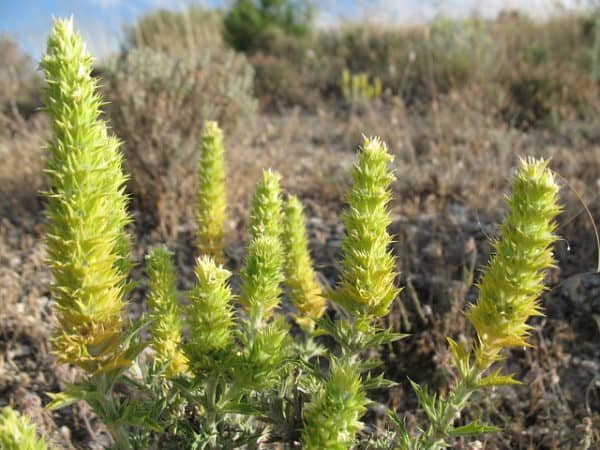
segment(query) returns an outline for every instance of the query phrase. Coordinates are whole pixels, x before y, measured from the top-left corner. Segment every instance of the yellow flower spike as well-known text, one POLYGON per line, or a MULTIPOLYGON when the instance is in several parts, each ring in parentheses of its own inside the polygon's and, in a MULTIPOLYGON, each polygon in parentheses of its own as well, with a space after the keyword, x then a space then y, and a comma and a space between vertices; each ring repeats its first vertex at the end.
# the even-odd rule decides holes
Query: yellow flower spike
POLYGON ((189 343, 184 347, 194 369, 202 370, 212 367, 217 360, 214 355, 227 349, 233 343, 233 295, 227 281, 232 273, 216 264, 213 259, 207 256, 201 256, 197 261, 195 270, 197 282, 188 296, 190 303, 187 308, 186 315, 190 336, 189 343))
POLYGON ((387 314, 391 303, 399 292, 394 283, 396 277, 395 262, 389 248, 392 240, 387 230, 391 220, 388 204, 391 198, 391 184, 395 177, 389 167, 393 159, 384 143, 377 138, 365 138, 364 142, 359 154, 359 159, 352 171, 353 184, 348 197, 348 208, 344 215, 344 221, 346 232, 342 245, 343 257, 342 264, 342 279, 338 290, 332 294, 333 300, 341 305, 354 317, 362 321, 369 321, 387 314))
POLYGON ((559 189, 545 160, 523 159, 512 185, 512 194, 508 200, 509 212, 501 228, 501 238, 494 243, 495 253, 486 269, 479 285, 480 291, 479 300, 468 309, 467 316, 477 331, 480 343, 476 351, 476 357, 480 365, 484 367, 492 362, 501 358, 500 352, 503 348, 528 345, 526 340, 530 327, 526 322, 530 316, 542 315, 539 303, 539 298, 544 289, 544 271, 554 266, 554 262, 551 246, 557 239, 555 218, 560 211, 558 200, 559 189))
POLYGON ((92 373, 128 365, 132 362, 123 357, 121 337, 124 326, 122 311, 125 305, 124 297, 129 287, 126 280, 131 265, 129 255, 129 238, 123 229, 131 220, 127 212, 127 197, 124 193, 125 176, 122 171, 122 156, 118 148, 120 143, 108 134, 105 123, 100 118, 102 101, 97 92, 97 81, 91 76, 92 62, 79 35, 74 32, 72 20, 57 20, 48 41, 47 52, 41 63, 47 81, 46 96, 46 109, 51 120, 53 135, 48 144, 49 154, 46 171, 48 177, 46 242, 49 265, 54 279, 52 292, 60 328, 55 333, 53 339, 54 352, 60 361, 77 365, 92 373))
MULTIPOLYGON (((454 426, 455 420, 466 406, 469 399, 476 390, 519 383, 511 375, 501 375, 502 366, 490 371, 492 364, 505 358, 503 351, 509 347, 529 345, 526 340, 530 327, 526 322, 530 316, 541 315, 539 297, 544 289, 544 271, 554 265, 551 246, 557 239, 555 218, 560 211, 558 200, 559 189, 545 160, 523 159, 512 184, 512 194, 507 200, 509 212, 502 225, 500 238, 493 243, 495 252, 479 283, 480 293, 478 301, 469 307, 466 315, 477 331, 478 341, 474 346, 468 347, 449 339, 450 348, 460 375, 450 392, 444 397, 433 396, 414 382, 413 386, 423 408, 431 420, 428 429, 414 438, 419 447, 435 450, 448 447, 447 438, 497 431, 495 427, 475 421, 459 427, 454 426)), ((404 431, 402 449, 413 448, 410 437, 404 431)))
POLYGON ((281 285, 283 278, 283 250, 281 241, 282 227, 282 202, 279 175, 268 170, 263 173, 263 181, 259 183, 253 197, 249 228, 250 240, 245 266, 242 272, 243 281, 241 302, 253 321, 258 325, 262 321, 271 317, 273 311, 280 303, 281 285))
POLYGON ((263 171, 263 180, 258 184, 252 200, 252 207, 249 226, 249 232, 251 240, 261 237, 268 237, 280 239, 282 231, 282 211, 283 203, 281 195, 280 180, 280 175, 270 170, 263 171))
POLYGON ((307 450, 346 450, 352 448, 356 438, 356 433, 364 426, 360 420, 366 410, 367 397, 364 391, 357 367, 348 361, 332 359, 329 378, 314 395, 312 401, 306 405, 304 416, 305 424, 302 435, 303 448, 307 450))
POLYGON ((213 121, 206 122, 200 151, 198 175, 197 216, 198 223, 197 246, 201 255, 207 255, 213 257, 218 264, 224 263, 224 242, 226 215, 225 170, 223 134, 217 123, 213 121))
POLYGON ((181 323, 179 316, 179 306, 177 296, 175 269, 173 265, 171 253, 163 248, 154 248, 147 257, 147 265, 146 269, 149 279, 148 305, 150 310, 152 347, 156 352, 156 359, 159 364, 168 364, 165 370, 165 374, 168 378, 182 375, 187 371, 188 361, 181 349, 182 342, 181 323))
POLYGON ((322 317, 326 309, 326 301, 322 294, 322 289, 316 277, 308 247, 308 242, 306 234, 305 219, 301 202, 296 196, 289 195, 284 208, 284 221, 283 242, 285 250, 285 262, 284 267, 285 277, 285 283, 288 287, 290 300, 299 312, 296 316, 296 321, 302 326, 309 329, 314 328, 314 321, 322 317))

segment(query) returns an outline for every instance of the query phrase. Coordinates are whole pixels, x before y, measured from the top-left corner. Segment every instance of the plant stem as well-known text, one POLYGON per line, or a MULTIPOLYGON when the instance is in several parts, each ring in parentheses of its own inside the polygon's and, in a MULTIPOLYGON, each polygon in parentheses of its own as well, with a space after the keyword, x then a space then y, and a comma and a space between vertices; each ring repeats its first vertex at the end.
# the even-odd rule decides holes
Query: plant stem
POLYGON ((485 370, 475 365, 466 377, 461 377, 451 394, 446 399, 447 403, 442 415, 439 419, 430 424, 429 428, 422 438, 422 442, 418 448, 425 450, 436 450, 445 448, 446 444, 445 439, 448 435, 449 430, 452 426, 454 421, 463 409, 466 403, 476 388, 476 382, 481 376, 485 370))
POLYGON ((123 426, 114 424, 107 424, 109 431, 115 442, 117 449, 122 450, 132 450, 133 447, 130 445, 127 433, 123 426))
POLYGON ((133 447, 130 445, 128 435, 124 427, 116 423, 114 419, 118 417, 117 409, 114 402, 113 393, 115 378, 108 377, 106 373, 102 373, 100 376, 95 378, 96 385, 99 391, 102 395, 98 398, 103 398, 104 422, 105 422, 118 450, 132 450, 133 447))

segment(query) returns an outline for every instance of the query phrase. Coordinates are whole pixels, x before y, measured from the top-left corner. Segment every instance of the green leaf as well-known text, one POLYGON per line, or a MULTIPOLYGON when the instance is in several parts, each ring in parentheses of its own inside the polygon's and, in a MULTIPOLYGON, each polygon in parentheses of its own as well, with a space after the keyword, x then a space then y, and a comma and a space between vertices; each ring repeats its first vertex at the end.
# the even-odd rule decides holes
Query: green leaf
POLYGON ((83 382, 77 385, 73 384, 68 384, 65 390, 59 393, 46 393, 52 400, 45 407, 48 411, 66 407, 78 401, 86 401, 91 404, 98 404, 98 397, 102 395, 96 391, 97 386, 91 383, 83 382))
POLYGON ((454 437, 465 436, 472 436, 489 433, 492 433, 500 431, 500 428, 486 424, 482 424, 478 422, 472 422, 472 423, 459 427, 453 428, 448 432, 450 436, 454 437))
POLYGON ((462 378, 466 378, 471 368, 470 360, 471 358, 471 350, 464 345, 456 342, 452 338, 448 337, 447 340, 449 344, 451 352, 453 356, 454 361, 462 377, 462 378))
POLYGON ((78 392, 62 392, 60 393, 46 393, 52 400, 46 405, 45 409, 48 411, 59 409, 70 405, 85 398, 86 397, 78 392))
POLYGON ((163 428, 159 422, 152 417, 152 412, 142 404, 135 402, 131 402, 123 406, 119 412, 119 417, 116 423, 123 425, 131 425, 157 432, 163 431, 163 428))
POLYGON ((418 398, 420 406, 422 407, 425 413, 432 422, 436 422, 439 415, 438 410, 436 406, 436 394, 431 395, 424 389, 418 384, 409 379, 410 382, 418 398))
POLYGON ((500 372, 501 369, 497 369, 497 370, 485 377, 479 380, 476 384, 478 388, 494 387, 498 386, 511 385, 517 385, 522 383, 511 376, 513 375, 501 375, 500 372))
POLYGON ((393 411, 388 411, 387 415, 395 432, 397 436, 396 438, 398 446, 397 447, 398 450, 405 450, 414 448, 413 443, 409 434, 408 429, 406 425, 406 417, 399 417, 397 413, 393 411))
POLYGON ((384 378, 383 374, 373 377, 367 377, 367 379, 363 381, 363 389, 367 390, 378 389, 385 389, 390 388, 397 385, 398 383, 384 378))

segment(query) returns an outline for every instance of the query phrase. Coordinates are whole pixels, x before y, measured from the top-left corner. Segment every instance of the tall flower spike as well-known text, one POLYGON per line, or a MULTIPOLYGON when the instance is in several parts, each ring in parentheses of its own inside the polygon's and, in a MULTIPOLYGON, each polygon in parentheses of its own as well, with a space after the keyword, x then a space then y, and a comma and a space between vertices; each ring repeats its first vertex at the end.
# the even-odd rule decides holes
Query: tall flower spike
POLYGON ((305 423, 302 435, 303 448, 307 450, 346 450, 352 447, 355 441, 355 434, 364 426, 360 420, 366 409, 367 398, 362 388, 362 384, 356 368, 347 360, 343 362, 332 359, 329 378, 305 409, 304 416, 305 423))
POLYGON ((388 313, 389 306, 399 292, 394 283, 396 276, 394 259, 389 250, 392 241, 387 229, 391 221, 388 205, 391 198, 390 184, 395 179, 389 166, 394 158, 388 152, 386 145, 377 138, 365 138, 364 142, 359 154, 359 159, 352 171, 353 185, 348 196, 348 208, 344 215, 344 221, 346 232, 342 245, 343 254, 341 280, 339 288, 332 296, 335 301, 340 304, 356 318, 370 320, 388 313))
POLYGON ((324 313, 326 308, 326 301, 322 294, 322 289, 316 277, 308 247, 308 241, 306 233, 305 220, 302 204, 297 197, 289 195, 284 210, 284 226, 283 241, 285 252, 285 283, 288 288, 291 301, 298 311, 296 321, 305 328, 313 328, 314 321, 319 319, 324 313))
POLYGON ((276 238, 266 236, 257 238, 251 241, 248 247, 248 254, 245 267, 242 272, 243 280, 241 301, 250 317, 257 323, 267 319, 271 316, 274 309, 279 305, 281 292, 281 284, 283 280, 283 261, 280 241, 276 238))
POLYGON ((213 259, 207 256, 198 258, 195 270, 197 282, 193 289, 188 296, 190 303, 188 307, 186 316, 189 327, 190 339, 185 348, 192 365, 197 368, 204 369, 211 366, 213 353, 225 350, 232 344, 233 338, 232 332, 233 324, 233 309, 232 304, 233 296, 227 281, 232 273, 220 266, 216 265, 213 259))
POLYGON ((282 222, 282 201, 279 180, 279 176, 270 171, 265 171, 263 181, 258 185, 253 198, 249 229, 250 239, 245 267, 242 272, 243 280, 241 301, 248 313, 255 323, 259 323, 264 319, 268 319, 279 303, 283 278, 283 251, 281 242, 282 222))
POLYGON ((209 120, 205 125, 200 152, 198 175, 197 215, 198 225, 197 244, 200 254, 213 257, 217 263, 224 263, 223 253, 226 215, 225 172, 223 134, 217 123, 209 120))
POLYGON ((122 156, 118 148, 120 143, 107 133, 106 125, 100 118, 101 99, 97 93, 97 82, 91 77, 92 59, 87 53, 79 35, 74 32, 72 20, 57 20, 48 41, 47 52, 41 64, 47 81, 46 98, 46 109, 51 119, 53 135, 48 146, 50 152, 46 171, 49 181, 46 212, 48 219, 46 240, 49 264, 54 278, 52 293, 60 326, 53 338, 54 351, 60 361, 75 364, 92 373, 130 364, 123 358, 120 340, 124 325, 122 314, 127 287, 126 278, 131 266, 129 256, 129 239, 123 228, 131 221, 127 211, 127 198, 124 192, 125 177, 122 171, 122 156))
POLYGON ((479 286, 480 292, 478 301, 468 309, 467 316, 477 331, 481 343, 477 352, 478 363, 484 367, 498 358, 501 348, 527 345, 526 338, 530 327, 526 322, 530 316, 542 315, 539 303, 539 297, 544 289, 544 271, 554 266, 554 262, 551 246, 557 240, 555 218, 560 211, 558 200, 559 189, 545 160, 523 159, 512 185, 512 194, 508 199, 509 212, 501 228, 501 238, 494 243, 495 253, 485 271, 479 286))
POLYGON ((31 423, 28 417, 17 413, 11 407, 4 407, 0 413, 0 448, 4 450, 47 450, 48 446, 44 439, 36 437, 36 429, 35 425, 31 423))
POLYGON ((181 375, 187 371, 187 359, 181 349, 182 343, 181 324, 179 316, 179 306, 177 296, 175 269, 172 262, 171 252, 163 248, 154 248, 147 258, 147 272, 149 279, 148 303, 150 310, 150 318, 152 322, 151 332, 152 336, 152 346, 156 353, 156 359, 159 364, 168 364, 165 373, 167 377, 173 377, 181 375))
POLYGON ((263 171, 263 180, 258 184, 252 200, 252 207, 249 226, 249 232, 251 240, 261 237, 270 237, 280 239, 282 231, 282 213, 283 203, 281 195, 280 180, 280 176, 270 170, 263 171))

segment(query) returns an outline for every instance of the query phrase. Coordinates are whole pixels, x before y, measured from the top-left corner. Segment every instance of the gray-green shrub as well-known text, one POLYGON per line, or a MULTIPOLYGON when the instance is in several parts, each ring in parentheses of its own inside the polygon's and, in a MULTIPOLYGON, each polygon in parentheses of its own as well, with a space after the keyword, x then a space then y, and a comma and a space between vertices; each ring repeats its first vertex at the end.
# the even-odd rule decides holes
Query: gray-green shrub
POLYGON ((193 191, 194 161, 204 120, 218 120, 228 132, 252 119, 256 106, 253 94, 253 70, 244 57, 229 50, 217 52, 210 49, 172 54, 145 47, 135 48, 113 60, 103 71, 108 103, 106 110, 115 133, 125 142, 124 148, 131 177, 130 185, 136 200, 148 211, 156 211, 152 221, 167 235, 173 235, 178 218, 171 216, 173 202, 178 201, 184 207, 193 204, 193 191))

